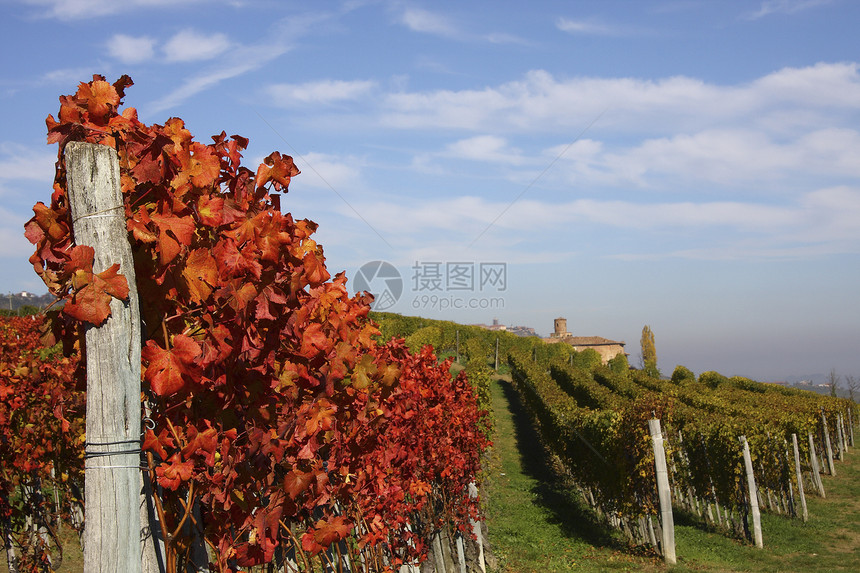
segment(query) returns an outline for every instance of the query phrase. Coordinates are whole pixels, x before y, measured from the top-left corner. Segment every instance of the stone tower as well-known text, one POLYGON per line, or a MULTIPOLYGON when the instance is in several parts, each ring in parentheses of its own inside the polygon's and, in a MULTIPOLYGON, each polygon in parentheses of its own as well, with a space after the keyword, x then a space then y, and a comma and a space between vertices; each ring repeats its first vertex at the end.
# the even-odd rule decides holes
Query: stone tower
POLYGON ((556 338, 562 338, 571 335, 567 330, 567 325, 566 318, 559 317, 559 318, 554 319, 554 331, 551 337, 556 338))

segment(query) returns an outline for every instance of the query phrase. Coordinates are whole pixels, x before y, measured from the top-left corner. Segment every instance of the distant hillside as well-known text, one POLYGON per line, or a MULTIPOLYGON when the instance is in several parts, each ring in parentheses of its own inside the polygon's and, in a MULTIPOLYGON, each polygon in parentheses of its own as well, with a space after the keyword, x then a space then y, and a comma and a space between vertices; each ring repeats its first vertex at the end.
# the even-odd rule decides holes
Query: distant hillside
POLYGON ((0 296, 0 309, 16 312, 22 307, 27 306, 39 308, 43 308, 55 300, 53 296, 49 294, 38 295, 24 291, 17 293, 7 293, 0 296))

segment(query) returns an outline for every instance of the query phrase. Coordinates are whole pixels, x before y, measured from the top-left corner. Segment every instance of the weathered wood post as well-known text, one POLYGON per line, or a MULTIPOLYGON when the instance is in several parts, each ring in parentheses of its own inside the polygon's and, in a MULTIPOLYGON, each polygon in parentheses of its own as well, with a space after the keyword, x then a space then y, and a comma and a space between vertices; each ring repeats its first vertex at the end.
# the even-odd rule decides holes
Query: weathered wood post
POLYGON ((831 476, 835 476, 836 472, 833 453, 826 416, 822 408, 821 413, 822 425, 824 438, 825 450, 829 473, 831 476))
MULTIPOLYGON (((472 528, 472 532, 476 539, 477 547, 477 555, 478 567, 481 573, 486 573, 486 568, 483 543, 483 534, 480 520, 470 520, 472 528)), ((477 499, 479 493, 475 482, 470 482, 468 489, 471 500, 477 499)))
POLYGON ((745 436, 740 436, 740 440, 743 446, 743 455, 747 479, 747 486, 750 511, 752 518, 753 534, 755 546, 759 548, 763 547, 760 512, 758 501, 758 495, 753 470, 749 446, 745 436))
POLYGON ((436 573, 447 573, 445 562, 445 556, 442 544, 442 538, 441 531, 436 531, 431 538, 431 551, 433 554, 436 573))
POLYGON ((838 445, 840 453, 839 455, 839 459, 844 461, 845 457, 845 453, 847 453, 847 441, 845 437, 843 418, 842 413, 837 413, 837 427, 838 445))
POLYGON ((808 521, 808 513, 804 490, 803 480, 801 468, 799 450, 797 436, 793 432, 792 437, 792 441, 795 464, 796 476, 798 484, 798 494, 801 502, 802 512, 802 518, 803 522, 808 521))
POLYGON ((141 417, 140 388, 141 348, 138 304, 131 247, 128 242, 124 210, 120 186, 120 170, 116 152, 107 146, 71 141, 65 148, 67 183, 76 244, 92 246, 95 251, 93 272, 100 273, 115 263, 120 263, 120 273, 126 277, 130 291, 128 302, 111 299, 111 315, 103 326, 86 328, 87 392, 85 480, 84 570, 90 573, 141 572, 140 513, 140 431, 141 417))
POLYGON ((461 533, 457 531, 456 538, 456 546, 458 562, 458 567, 459 573, 467 573, 467 569, 463 537, 461 533))
POLYGON ((673 565, 677 562, 675 550, 674 527, 671 499, 671 492, 669 484, 664 445, 659 419, 650 419, 649 428, 654 452, 656 476, 661 518, 662 540, 662 553, 667 564, 673 565))
POLYGON ((813 480, 822 498, 826 498, 825 492, 821 478, 819 462, 817 453, 815 447, 813 434, 809 432, 808 436, 810 451, 810 460, 813 480))

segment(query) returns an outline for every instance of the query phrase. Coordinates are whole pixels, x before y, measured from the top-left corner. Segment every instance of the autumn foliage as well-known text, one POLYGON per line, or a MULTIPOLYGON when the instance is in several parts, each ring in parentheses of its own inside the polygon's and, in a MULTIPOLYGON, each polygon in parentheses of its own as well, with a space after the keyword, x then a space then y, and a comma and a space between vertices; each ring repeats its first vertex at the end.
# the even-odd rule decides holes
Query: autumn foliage
POLYGON ((80 495, 76 485, 82 483, 83 471, 84 392, 75 389, 72 381, 74 361, 42 348, 39 339, 44 317, 0 317, 0 463, 0 527, 7 550, 15 552, 19 571, 36 570, 45 563, 49 547, 56 539, 56 524, 61 517, 76 526, 81 524, 72 518, 80 495), (44 495, 42 488, 49 485, 63 491, 63 495, 53 499, 44 495))
POLYGON ((181 566, 195 543, 206 542, 218 571, 233 571, 283 558, 289 553, 302 569, 317 560, 348 559, 366 569, 381 570, 424 558, 430 535, 444 526, 467 531, 470 518, 477 518, 476 501, 468 497, 468 484, 475 480, 485 439, 478 429, 482 417, 467 379, 450 375, 448 363, 439 363, 429 348, 413 355, 400 339, 377 345, 367 296, 349 297, 344 274, 329 275, 321 247, 311 238, 317 224, 280 211, 280 195, 299 172, 290 157, 274 152, 254 172, 240 164, 248 139, 220 133, 208 144, 195 141, 179 118, 148 126, 139 121, 134 107, 119 108, 131 80, 125 75, 112 85, 97 75, 71 96, 62 96, 59 117, 48 116, 48 142, 60 145, 51 205, 37 204, 25 234, 37 248, 30 261, 51 292, 66 303, 51 314, 48 341, 61 340, 68 352, 81 347, 84 326, 106 321, 111 297, 127 299, 128 287, 115 267, 95 273, 91 249, 73 244, 62 149, 69 140, 100 143, 117 149, 121 168, 121 184, 144 325, 143 386, 149 421, 142 444, 152 476, 160 488, 155 501, 173 568, 181 566))

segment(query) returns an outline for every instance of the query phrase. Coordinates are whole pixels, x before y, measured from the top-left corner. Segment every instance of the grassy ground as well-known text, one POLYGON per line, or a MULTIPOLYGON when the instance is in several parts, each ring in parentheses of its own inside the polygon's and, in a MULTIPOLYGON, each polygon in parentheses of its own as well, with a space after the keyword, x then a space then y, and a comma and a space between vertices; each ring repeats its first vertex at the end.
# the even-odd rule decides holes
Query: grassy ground
POLYGON ((707 530, 703 525, 676 516, 676 547, 678 565, 667 569, 660 558, 642 549, 632 549, 615 533, 601 526, 587 507, 582 504, 571 488, 548 463, 537 437, 508 381, 498 380, 493 383, 493 399, 497 428, 489 471, 488 508, 489 539, 498 560, 497 570, 503 572, 619 571, 724 572, 801 572, 860 571, 860 453, 855 449, 849 452, 847 461, 837 464, 837 476, 824 476, 827 499, 808 497, 809 523, 763 514, 762 524, 765 549, 759 550, 747 544, 707 530))

